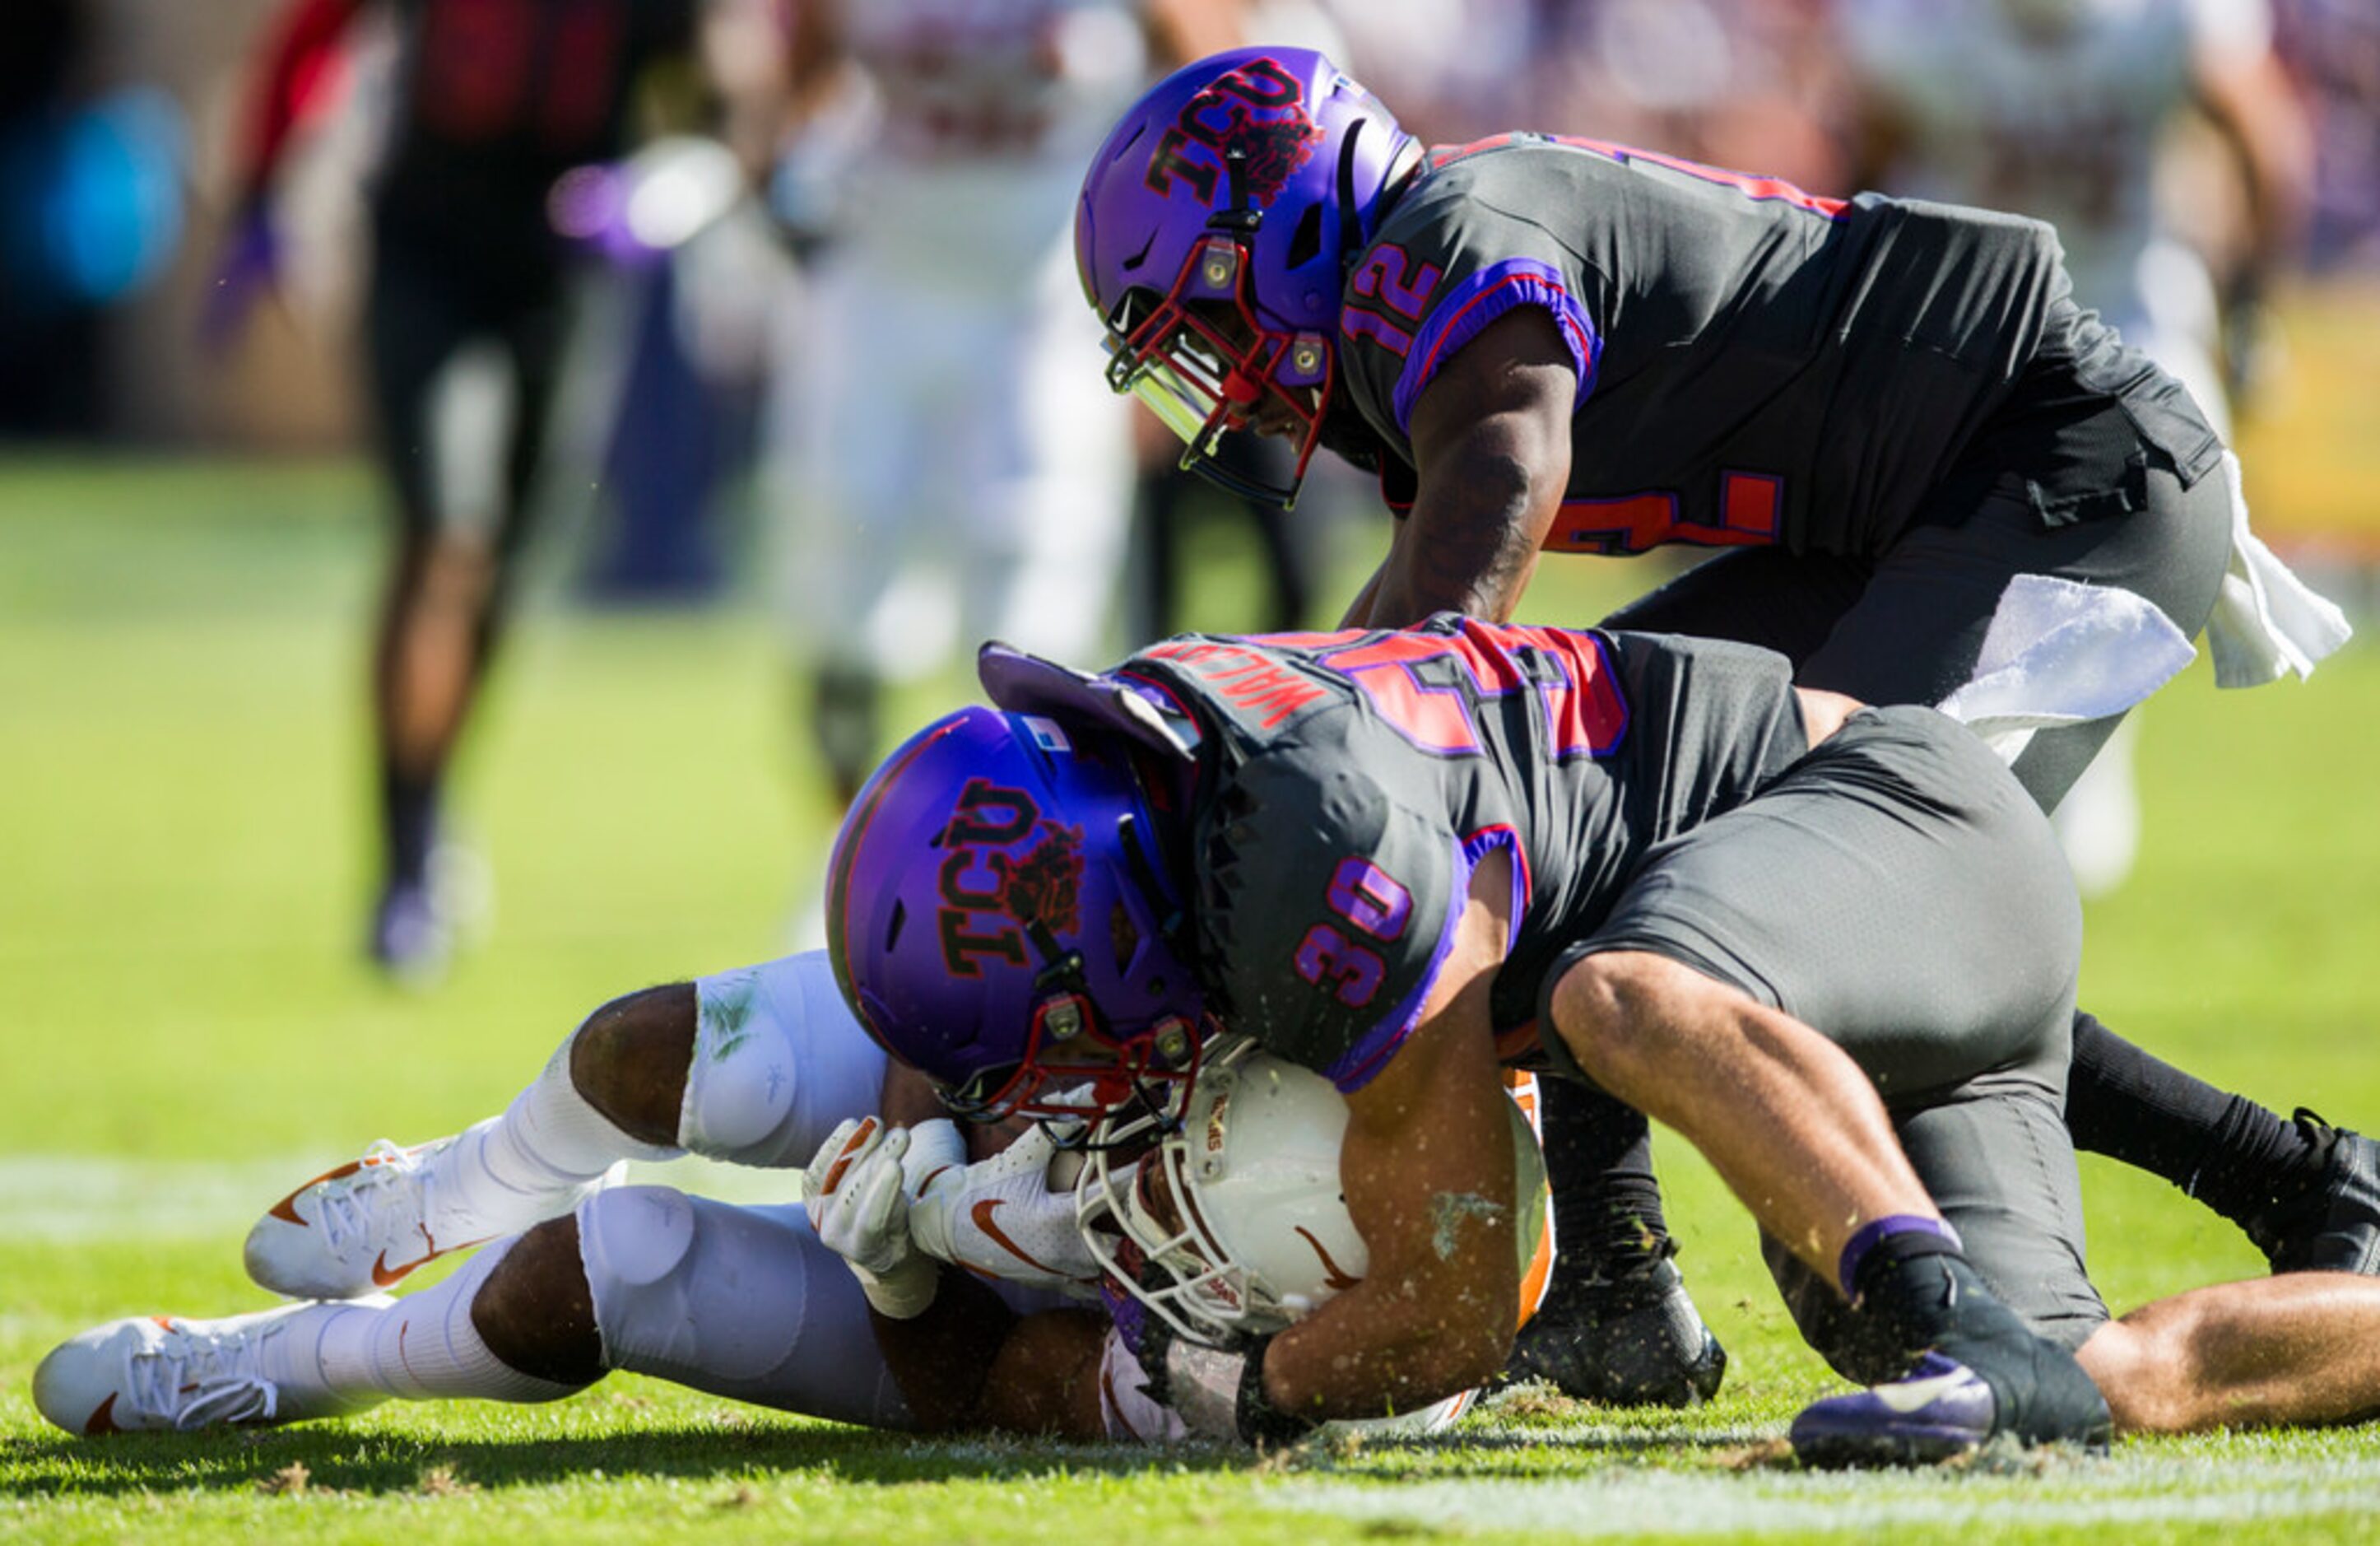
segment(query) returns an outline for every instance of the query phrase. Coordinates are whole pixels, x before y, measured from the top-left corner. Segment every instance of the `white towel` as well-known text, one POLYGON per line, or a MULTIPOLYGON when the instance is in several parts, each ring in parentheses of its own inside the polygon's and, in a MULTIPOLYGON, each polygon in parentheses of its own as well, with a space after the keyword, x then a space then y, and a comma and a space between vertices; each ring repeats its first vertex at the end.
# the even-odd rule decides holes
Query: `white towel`
POLYGON ((2291 672, 2302 678, 2347 640, 2352 630, 2339 608, 2301 582, 2250 530, 2238 459, 2227 451, 2222 461, 2233 508, 2232 552, 2205 635, 2220 688, 2257 687, 2291 672))
POLYGON ((2124 712, 2154 693, 2196 656, 2191 643, 2157 606, 2130 590, 2036 575, 2019 575, 2010 581, 1996 609, 1972 678, 1937 707, 1966 724, 2007 760, 2014 761, 2038 728, 2094 721, 2124 712))

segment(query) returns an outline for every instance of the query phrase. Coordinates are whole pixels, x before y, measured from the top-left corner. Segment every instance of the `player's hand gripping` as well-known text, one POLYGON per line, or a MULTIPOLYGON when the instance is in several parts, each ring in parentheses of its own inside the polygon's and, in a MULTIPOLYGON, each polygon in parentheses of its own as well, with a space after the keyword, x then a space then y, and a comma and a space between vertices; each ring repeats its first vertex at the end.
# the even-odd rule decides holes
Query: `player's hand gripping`
MULTIPOLYGON (((909 1220, 916 1245, 929 1256, 992 1276, 1030 1286, 1087 1293, 1096 1285, 1100 1272, 1078 1229, 1074 1191, 1051 1188, 1047 1175, 1059 1143, 1047 1128, 1037 1125, 1000 1153, 970 1166, 930 1169, 913 1162, 907 1168, 918 1188, 909 1220)), ((921 1124, 916 1130, 922 1144, 935 1128, 949 1128, 949 1145, 960 1144, 955 1125, 945 1120, 921 1124)))
POLYGON ((903 1164, 915 1147, 912 1132, 871 1117, 845 1120, 827 1138, 806 1171, 806 1211, 820 1239, 846 1261, 873 1308, 890 1319, 907 1320, 924 1313, 934 1298, 939 1272, 938 1262, 917 1250, 910 1230, 911 1183, 903 1164))

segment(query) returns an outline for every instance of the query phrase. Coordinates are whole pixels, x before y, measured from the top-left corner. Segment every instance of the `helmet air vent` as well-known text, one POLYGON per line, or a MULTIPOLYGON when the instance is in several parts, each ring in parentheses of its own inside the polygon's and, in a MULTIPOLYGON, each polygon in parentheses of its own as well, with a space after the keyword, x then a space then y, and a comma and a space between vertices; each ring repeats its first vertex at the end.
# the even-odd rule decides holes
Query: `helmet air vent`
POLYGON ((1142 933, 1120 901, 1110 908, 1110 941, 1114 961, 1119 971, 1128 971, 1136 956, 1142 941, 1142 933))
POLYGON ((1322 205, 1318 202, 1308 205, 1299 218, 1287 256, 1287 263, 1293 270, 1302 268, 1319 255, 1321 249, 1322 205))

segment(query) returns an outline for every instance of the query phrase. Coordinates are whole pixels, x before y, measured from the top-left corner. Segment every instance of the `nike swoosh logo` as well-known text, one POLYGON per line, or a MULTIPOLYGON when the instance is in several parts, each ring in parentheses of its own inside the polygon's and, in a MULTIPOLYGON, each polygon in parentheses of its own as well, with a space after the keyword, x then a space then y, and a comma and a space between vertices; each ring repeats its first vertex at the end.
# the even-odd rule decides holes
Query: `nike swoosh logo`
POLYGON ((1294 1233, 1303 1237, 1321 1260, 1325 1270, 1327 1285, 1335 1292, 1342 1291, 1356 1286, 1360 1280, 1346 1274, 1315 1236, 1303 1226, 1294 1226, 1294 1233))
POLYGON ((1961 1369, 1954 1372, 1878 1387, 1872 1393, 1881 1405, 1899 1415, 1909 1415, 1977 1379, 1972 1371, 1961 1369))
POLYGON ((973 1221, 980 1232, 996 1245, 1029 1266, 1048 1275, 1069 1281, 1081 1281, 1070 1273, 1043 1262, 1017 1245, 995 1222, 993 1215, 1005 1202, 1000 1199, 983 1199, 976 1202, 970 1211, 973 1221))
POLYGON ((362 1168, 366 1162, 357 1159, 314 1177, 300 1186, 268 1210, 269 1216, 278 1218, 298 1227, 310 1227, 309 1223, 296 1212, 294 1205, 297 1199, 313 1187, 351 1175, 362 1168))
POLYGON ((436 1247, 434 1239, 428 1239, 431 1248, 419 1257, 394 1267, 387 1265, 385 1248, 379 1254, 371 1270, 371 1276, 375 1285, 381 1288, 389 1288, 422 1266, 444 1255, 470 1248, 483 1243, 492 1236, 444 1248, 436 1247))
POLYGON ((117 1393, 111 1393, 92 1413, 87 1420, 84 1430, 86 1436, 100 1436, 125 1431, 113 1418, 113 1408, 117 1399, 117 1393))

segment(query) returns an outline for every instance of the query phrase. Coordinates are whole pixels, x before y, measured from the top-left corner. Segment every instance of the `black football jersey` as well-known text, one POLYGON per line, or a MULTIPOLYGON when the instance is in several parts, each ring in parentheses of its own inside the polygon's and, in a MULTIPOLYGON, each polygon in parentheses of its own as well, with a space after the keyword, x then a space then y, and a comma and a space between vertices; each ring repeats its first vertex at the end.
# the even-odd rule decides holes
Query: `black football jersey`
POLYGON ((1848 201, 1815 197, 1789 185, 1592 140, 1516 134, 1433 152, 1351 271, 1342 322, 1341 371, 1355 408, 1394 455, 1385 470, 1392 497, 1414 460, 1408 432, 1413 407, 1444 359, 1514 305, 1547 308, 1570 343, 1579 373, 1570 481, 1548 550, 1623 554, 1674 541, 1712 545, 1782 543, 1796 551, 1873 553, 1896 536, 2035 355, 2051 306, 2069 289, 2052 227, 2013 215, 1867 195, 1848 201))
POLYGON ((556 179, 573 167, 614 159, 625 150, 634 89, 648 67, 667 57, 692 58, 698 0, 398 0, 401 43, 390 143, 377 189, 382 210, 432 227, 448 240, 480 246, 551 241, 546 197, 556 179))
POLYGON ((1203 978, 1225 1022, 1349 1090, 1364 1084, 1410 1033, 1450 943, 1474 867, 1500 846, 1513 856, 1515 937, 1492 994, 1501 1053, 1518 1057, 1531 1046, 1539 980, 1557 951, 1595 929, 1651 846, 1742 800, 1806 748, 1785 658, 1750 646, 1675 637, 1502 626, 1442 614, 1415 629, 1238 638, 1184 635, 1135 654, 1115 675, 1187 714, 1203 731, 1189 800, 1189 867, 1203 978))

